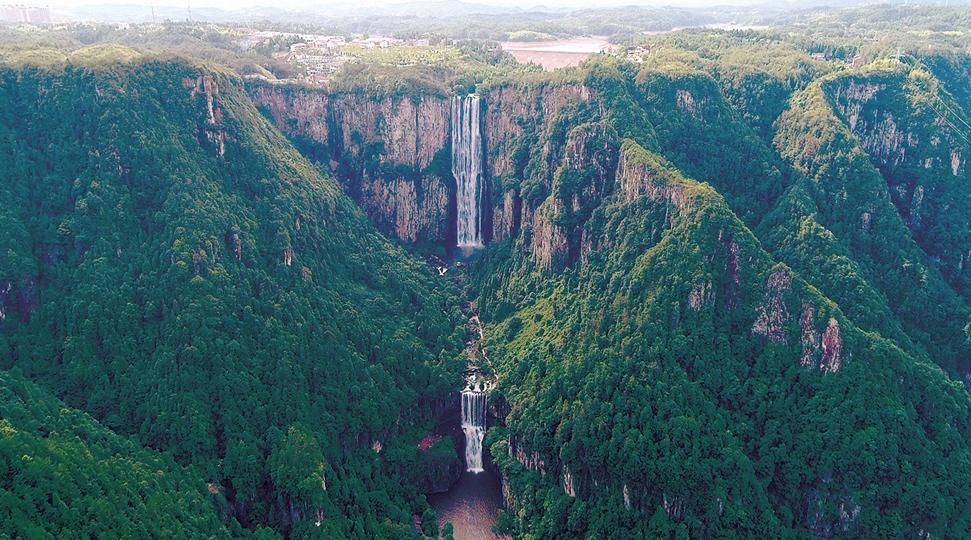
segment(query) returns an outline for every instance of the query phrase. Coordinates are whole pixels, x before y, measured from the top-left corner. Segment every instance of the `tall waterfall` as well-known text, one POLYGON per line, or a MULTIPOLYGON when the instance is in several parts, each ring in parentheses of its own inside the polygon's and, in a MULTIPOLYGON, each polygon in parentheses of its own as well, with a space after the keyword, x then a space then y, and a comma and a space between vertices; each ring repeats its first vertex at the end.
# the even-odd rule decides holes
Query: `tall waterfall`
POLYGON ((461 415, 462 428, 466 438, 465 456, 467 471, 478 473, 483 471, 482 455, 483 451, 482 446, 486 425, 487 403, 487 395, 480 386, 473 384, 468 385, 463 391, 461 397, 462 410, 461 415))
POLYGON ((459 248, 475 248, 483 246, 481 201, 482 189, 482 150, 479 96, 471 94, 464 97, 455 95, 451 104, 452 173, 456 181, 457 231, 457 243, 459 248))

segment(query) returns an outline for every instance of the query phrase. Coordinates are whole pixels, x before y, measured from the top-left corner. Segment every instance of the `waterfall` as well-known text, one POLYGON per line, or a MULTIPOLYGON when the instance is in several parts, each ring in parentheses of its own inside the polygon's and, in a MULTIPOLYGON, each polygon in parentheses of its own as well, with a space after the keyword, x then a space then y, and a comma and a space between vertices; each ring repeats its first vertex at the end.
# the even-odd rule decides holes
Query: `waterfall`
POLYGON ((454 96, 451 105, 451 115, 452 173, 456 182, 457 234, 457 245, 461 248, 483 248, 481 203, 482 187, 482 150, 479 96, 471 94, 464 97, 454 96))
POLYGON ((483 471, 482 457, 483 451, 482 446, 486 425, 487 403, 487 394, 478 386, 469 385, 461 394, 461 421, 466 441, 465 456, 467 471, 478 473, 483 471))

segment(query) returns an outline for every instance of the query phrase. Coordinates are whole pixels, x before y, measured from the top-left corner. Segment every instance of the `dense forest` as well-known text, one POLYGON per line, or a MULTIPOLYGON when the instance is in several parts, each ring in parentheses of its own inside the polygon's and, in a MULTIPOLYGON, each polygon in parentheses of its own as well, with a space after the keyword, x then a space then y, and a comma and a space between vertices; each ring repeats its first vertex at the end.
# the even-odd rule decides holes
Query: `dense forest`
MULTIPOLYGON (((291 532, 325 518, 318 534, 364 538, 409 536, 411 513, 425 511, 416 493, 421 477, 410 470, 420 458, 413 446, 433 421, 431 411, 456 383, 464 327, 455 292, 424 266, 378 235, 332 180, 309 165, 263 119, 242 92, 240 80, 225 71, 184 62, 141 58, 122 64, 33 66, 2 71, 2 201, 4 230, 2 367, 44 384, 69 406, 84 410, 105 427, 164 453, 181 466, 171 483, 131 494, 143 507, 170 489, 203 500, 198 488, 208 485, 220 497, 222 518, 236 530, 264 525, 291 532)), ((7 478, 13 493, 43 496, 37 477, 54 482, 58 472, 17 468, 7 478)), ((77 427, 13 425, 31 435, 30 443, 61 451, 54 432, 92 429, 90 420, 77 427)), ((183 526, 205 523, 205 507, 198 507, 183 526)), ((126 528, 106 528, 104 536, 127 537, 126 528)), ((103 483, 120 474, 107 462, 103 483)), ((4 461, 21 459, 5 445, 4 461)))
MULTIPOLYGON (((967 52, 968 10, 879 6, 789 14, 771 11, 752 20, 770 28, 726 31, 702 28, 655 34, 646 20, 659 13, 658 28, 709 21, 701 12, 594 10, 551 16, 501 17, 492 28, 443 19, 421 36, 461 38, 442 59, 412 66, 353 60, 319 86, 283 83, 266 74, 287 72, 269 50, 241 51, 231 38, 238 27, 172 25, 168 42, 155 26, 60 28, 26 37, 16 28, 0 36, 0 402, 0 535, 15 537, 118 537, 399 538, 448 537, 426 497, 453 484, 464 439, 436 433, 457 404, 471 343, 481 338, 490 362, 481 369, 495 384, 488 397, 487 468, 501 479, 503 506, 493 531, 514 538, 965 538, 971 536, 971 60, 967 52), (469 257, 456 251, 455 96, 477 94, 483 249, 469 257), (530 32, 556 37, 588 33, 601 27, 620 47, 559 71, 517 64, 492 41, 530 32), (467 323, 474 312, 485 331, 467 323)), ((388 15, 369 24, 407 36, 416 32, 414 20, 388 15)), ((341 32, 365 24, 350 17, 341 32)))
POLYGON ((524 197, 527 229, 491 248, 475 268, 478 299, 494 325, 490 332, 502 374, 497 398, 507 401, 510 412, 488 437, 512 499, 499 527, 517 537, 708 537, 732 534, 750 537, 962 537, 969 534, 969 395, 961 381, 971 374, 966 269, 969 187, 966 157, 971 133, 960 95, 967 89, 966 58, 909 56, 860 66, 822 62, 788 43, 758 34, 685 33, 659 38, 639 69, 618 65, 624 99, 603 90, 610 63, 585 67, 584 84, 603 93, 570 112, 536 128, 543 150, 565 145, 565 154, 534 152, 523 168, 522 184, 504 183, 540 197, 524 197), (623 107, 612 118, 643 118, 639 134, 615 119, 605 137, 577 149, 573 140, 610 107, 623 107), (559 267, 547 265, 545 220, 564 238, 559 267), (609 177, 577 180, 577 161, 609 177))

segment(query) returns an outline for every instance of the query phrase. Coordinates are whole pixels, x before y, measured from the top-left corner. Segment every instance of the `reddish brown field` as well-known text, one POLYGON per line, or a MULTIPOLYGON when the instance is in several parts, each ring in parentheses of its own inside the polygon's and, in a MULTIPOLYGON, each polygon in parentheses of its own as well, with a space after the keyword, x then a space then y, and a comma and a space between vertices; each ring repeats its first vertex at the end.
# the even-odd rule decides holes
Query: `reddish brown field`
POLYGON ((541 42, 502 42, 502 48, 508 52, 520 63, 535 63, 548 70, 577 65, 593 54, 609 50, 609 44, 603 37, 583 37, 541 42))

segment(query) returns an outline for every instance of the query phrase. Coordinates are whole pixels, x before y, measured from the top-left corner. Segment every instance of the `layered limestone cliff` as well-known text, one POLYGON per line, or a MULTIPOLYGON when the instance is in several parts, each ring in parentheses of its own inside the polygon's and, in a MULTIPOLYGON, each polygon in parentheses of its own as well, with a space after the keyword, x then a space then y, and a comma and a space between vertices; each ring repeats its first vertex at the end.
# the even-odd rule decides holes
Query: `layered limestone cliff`
POLYGON ((323 89, 305 88, 283 85, 252 84, 249 91, 257 105, 266 110, 277 126, 289 136, 313 142, 325 151, 328 159, 339 160, 345 152, 354 158, 371 160, 388 165, 407 165, 419 171, 426 169, 435 157, 447 144, 449 132, 449 100, 445 96, 417 95, 412 97, 382 96, 343 92, 331 93, 323 89))
MULTIPOLYGON (((895 71, 850 75, 837 78, 828 85, 827 93, 834 107, 887 182, 890 197, 918 244, 937 264, 947 280, 968 298, 971 278, 966 271, 968 254, 971 250, 971 190, 968 183, 967 157, 971 152, 971 133, 960 105, 942 89, 939 81, 926 71, 916 69, 909 71, 895 71)), ((870 230, 874 212, 867 212, 860 218, 861 229, 870 230)))
MULTIPOLYGON (((321 89, 254 83, 248 89, 255 102, 308 157, 331 167, 349 194, 357 200, 370 218, 386 233, 410 242, 452 242, 455 234, 455 183, 450 166, 451 127, 450 97, 420 93, 410 97, 365 95, 357 92, 331 92, 321 89)), ((525 205, 521 186, 527 174, 548 193, 563 157, 563 144, 551 144, 550 131, 563 108, 592 99, 593 92, 581 83, 554 84, 504 85, 486 89, 481 94, 482 110, 481 131, 484 154, 483 173, 491 199, 483 200, 484 240, 500 240, 515 234, 524 223, 533 226, 534 214, 542 200, 525 205), (538 156, 529 171, 525 171, 531 155, 538 156)))
POLYGON ((351 92, 329 92, 325 90, 281 85, 252 84, 249 91, 255 102, 308 157, 331 167, 349 194, 356 199, 374 223, 385 233, 410 242, 446 242, 450 237, 450 195, 454 188, 454 181, 449 173, 446 153, 449 140, 449 103, 446 97, 426 94, 405 98, 394 96, 374 96, 351 92))
POLYGON ((423 241, 445 241, 449 230, 449 180, 435 175, 425 176, 416 181, 399 177, 386 177, 364 171, 359 182, 357 196, 358 200, 365 212, 380 229, 387 232, 400 239, 412 242, 423 241))
POLYGON ((592 248, 593 241, 590 234, 584 231, 584 226, 593 211, 612 189, 618 156, 619 138, 615 130, 604 123, 578 125, 570 131, 564 148, 562 161, 554 176, 551 195, 531 217, 533 230, 531 252, 541 267, 548 269, 557 269, 565 266, 589 253, 592 248))
POLYGON ((524 224, 532 224, 534 213, 542 202, 523 192, 523 180, 530 175, 533 183, 549 187, 562 156, 560 144, 550 144, 551 134, 558 116, 564 109, 595 98, 595 93, 580 82, 563 84, 504 85, 488 89, 482 93, 486 106, 483 118, 483 132, 487 173, 493 195, 490 211, 493 239, 499 240, 512 236, 524 224))

